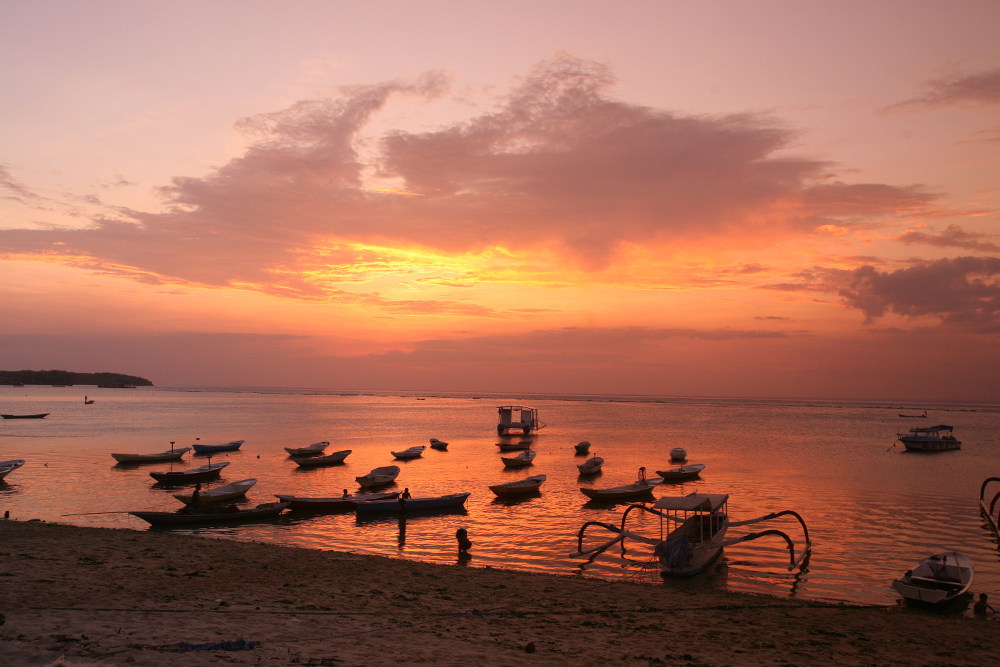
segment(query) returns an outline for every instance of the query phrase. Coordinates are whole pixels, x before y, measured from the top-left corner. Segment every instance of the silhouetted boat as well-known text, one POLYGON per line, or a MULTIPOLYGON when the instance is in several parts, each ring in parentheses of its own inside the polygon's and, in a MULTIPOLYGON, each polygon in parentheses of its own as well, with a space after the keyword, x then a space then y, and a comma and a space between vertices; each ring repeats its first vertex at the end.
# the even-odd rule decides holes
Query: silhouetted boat
POLYGON ((221 463, 209 464, 195 468, 178 471, 151 472, 148 474, 159 483, 168 484, 184 484, 192 482, 197 482, 215 478, 219 476, 223 468, 229 465, 229 462, 219 462, 221 463))
POLYGON ((685 481, 697 478, 707 465, 704 464, 690 464, 679 467, 656 472, 656 474, 663 478, 665 483, 685 481))
POLYGON ((493 485, 488 487, 497 497, 502 498, 516 497, 520 496, 533 494, 538 492, 541 484, 546 480, 546 475, 542 474, 516 481, 493 485))
POLYGON ((431 448, 440 451, 446 451, 449 443, 435 438, 430 438, 430 444, 431 448))
POLYGON ((893 581, 892 586, 904 599, 931 604, 943 604, 951 601, 966 593, 971 586, 974 579, 974 571, 971 561, 962 554, 955 552, 948 552, 927 556, 911 569, 893 581))
MULTIPOLYGON (((257 479, 251 478, 208 489, 199 490, 199 502, 208 503, 224 502, 237 499, 245 496, 248 490, 257 483, 257 479)), ((175 498, 186 504, 190 504, 193 497, 193 492, 189 493, 172 494, 175 498)))
POLYGON ((621 500, 637 498, 650 494, 651 490, 663 482, 663 478, 658 477, 642 478, 633 483, 614 487, 600 489, 590 488, 580 488, 580 491, 589 498, 596 500, 621 500))
POLYGON ((44 418, 51 413, 37 413, 35 414, 0 414, 3 419, 40 419, 44 418))
POLYGON ((250 509, 223 511, 195 512, 186 512, 182 510, 178 512, 134 511, 128 513, 158 527, 234 522, 276 517, 288 507, 288 503, 278 502, 262 504, 250 509))
POLYGON ((353 510, 358 502, 394 499, 399 496, 399 492, 384 492, 382 493, 370 493, 329 497, 311 497, 282 494, 275 494, 280 501, 289 503, 292 510, 320 511, 342 511, 353 510))
POLYGON ((501 460, 506 468, 519 468, 531 465, 538 452, 530 450, 526 450, 513 457, 501 457, 501 460))
POLYGON ((292 457, 293 461, 300 467, 307 468, 321 467, 341 464, 353 450, 343 450, 324 456, 298 457, 292 457))
POLYGON ((911 428, 908 434, 898 434, 898 441, 903 443, 907 451, 935 452, 940 451, 955 450, 961 448, 961 442, 951 435, 953 427, 946 425, 939 425, 934 427, 916 428, 911 428))
POLYGON ((449 509, 463 507, 471 493, 466 492, 432 497, 412 497, 408 499, 380 500, 357 503, 355 510, 359 516, 363 514, 382 513, 394 513, 424 510, 449 509))
POLYGON ((385 486, 393 483, 400 473, 400 467, 393 465, 389 466, 384 466, 375 468, 367 474, 355 478, 359 485, 364 488, 375 488, 381 486, 385 486))
POLYGON ((205 453, 225 452, 238 450, 245 441, 243 439, 220 444, 210 445, 197 443, 192 446, 195 452, 200 454, 205 453))
POLYGON ((589 451, 591 444, 589 441, 581 441, 574 446, 576 455, 586 455, 589 451))
POLYGON ((330 443, 326 441, 322 441, 304 447, 296 448, 284 448, 289 455, 295 457, 302 457, 317 456, 321 454, 330 443))
POLYGON ((190 451, 191 447, 183 447, 162 452, 145 454, 123 453, 112 453, 111 456, 120 463, 134 464, 143 463, 153 463, 180 460, 186 452, 190 451))
POLYGON ((600 472, 604 461, 605 460, 601 457, 594 455, 586 460, 584 463, 577 465, 580 476, 591 475, 600 472))
POLYGON ((396 459, 403 460, 409 460, 421 457, 423 452, 427 448, 421 445, 408 448, 408 449, 400 451, 392 451, 391 453, 396 459))

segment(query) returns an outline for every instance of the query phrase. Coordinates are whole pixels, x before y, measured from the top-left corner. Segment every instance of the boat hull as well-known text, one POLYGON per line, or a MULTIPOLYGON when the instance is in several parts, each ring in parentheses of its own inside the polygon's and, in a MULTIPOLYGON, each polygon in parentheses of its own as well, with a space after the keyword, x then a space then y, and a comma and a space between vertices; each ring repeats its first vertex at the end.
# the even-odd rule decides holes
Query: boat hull
POLYGON ((347 457, 353 450, 343 450, 326 456, 300 457, 292 457, 294 462, 299 466, 303 468, 309 468, 322 467, 342 464, 347 457))
POLYGON ((194 452, 199 454, 221 452, 234 451, 238 450, 245 441, 242 440, 216 445, 193 444, 194 452))
POLYGON ((21 467, 25 464, 25 460, 19 460, 11 460, 0 462, 0 480, 3 480, 7 475, 21 467))
POLYGON ((961 442, 957 440, 929 440, 904 437, 900 439, 907 451, 928 452, 932 452, 956 450, 961 448, 961 442))
POLYGON ((291 510, 316 511, 324 511, 328 512, 339 511, 353 511, 357 503, 370 501, 396 499, 399 495, 399 491, 389 493, 374 493, 343 497, 309 497, 275 494, 279 501, 288 502, 291 510))
POLYGON ((225 462, 217 464, 212 464, 198 468, 183 471, 169 472, 150 472, 149 474, 157 483, 161 483, 165 485, 180 485, 212 479, 219 477, 223 468, 227 466, 229 462, 225 462))
POLYGON ((490 486, 488 487, 498 498, 507 498, 531 495, 539 493, 541 484, 546 480, 546 475, 539 475, 523 480, 490 486))
POLYGON ((660 471, 656 471, 657 475, 663 478, 664 483, 687 481, 698 478, 706 466, 703 464, 693 464, 677 468, 660 471))
POLYGON ((930 556, 924 559, 905 574, 893 581, 892 588, 908 601, 934 605, 946 604, 966 594, 974 581, 974 571, 970 560, 961 554, 954 552, 947 552, 930 556))
POLYGON ((323 441, 305 447, 297 448, 284 448, 289 455, 293 457, 308 457, 319 456, 329 446, 330 442, 323 441))
POLYGON ((467 492, 443 496, 363 502, 356 505, 356 512, 360 515, 374 514, 401 513, 424 510, 450 509, 463 507, 471 493, 467 492))
POLYGON ((40 419, 44 418, 51 413, 38 413, 36 414, 4 414, 0 415, 4 419, 40 419))
POLYGON ((284 510, 288 507, 288 503, 267 503, 251 509, 226 512, 195 513, 189 514, 181 513, 136 511, 128 513, 149 523, 155 527, 172 527, 202 524, 227 523, 277 517, 284 510))
POLYGON ((169 451, 157 453, 145 454, 112 453, 112 456, 117 462, 130 464, 149 463, 155 463, 179 460, 190 450, 190 446, 169 451))
POLYGON ((583 488, 579 489, 584 495, 593 500, 625 500, 642 498, 650 495, 653 488, 662 483, 662 479, 658 478, 651 478, 642 483, 638 482, 628 485, 603 489, 583 488))
MULTIPOLYGON (((257 480, 253 478, 235 482, 211 489, 199 491, 199 501, 202 503, 215 503, 231 501, 244 497, 249 490, 256 484, 257 480)), ((186 504, 190 504, 194 492, 190 493, 173 494, 174 498, 186 504)))
POLYGON ((397 466, 384 466, 373 470, 366 475, 354 478, 362 488, 376 488, 393 484, 400 473, 400 468, 397 466))

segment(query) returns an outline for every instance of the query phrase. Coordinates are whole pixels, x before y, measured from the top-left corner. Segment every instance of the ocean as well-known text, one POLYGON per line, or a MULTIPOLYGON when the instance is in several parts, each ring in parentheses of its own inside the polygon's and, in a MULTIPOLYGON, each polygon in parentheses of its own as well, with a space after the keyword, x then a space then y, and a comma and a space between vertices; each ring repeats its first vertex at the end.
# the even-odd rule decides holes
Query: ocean
MULTIPOLYGON (((274 494, 330 496, 358 489, 354 478, 378 466, 397 464, 403 469, 393 490, 409 488, 414 497, 471 491, 465 512, 359 521, 354 514, 288 515, 270 522, 184 529, 179 532, 451 564, 457 563, 454 532, 464 526, 474 544, 468 566, 626 580, 698 590, 704 587, 815 600, 892 605, 898 600, 890 581, 928 554, 954 550, 969 556, 977 569, 973 590, 1000 597, 1000 554, 978 511, 979 488, 986 477, 1000 476, 1000 406, 902 402, 624 396, 366 392, 264 388, 135 387, 0 387, 0 413, 51 413, 42 420, 0 420, 0 458, 28 461, 0 484, 0 510, 19 520, 37 519, 81 525, 148 530, 148 524, 125 513, 129 510, 175 510, 181 504, 149 477, 149 471, 170 469, 171 465, 117 466, 111 452, 146 453, 200 443, 246 440, 240 451, 213 456, 213 462, 230 461, 218 484, 249 478, 259 480, 248 495, 249 505, 275 500, 274 494), (685 447, 689 463, 707 464, 699 480, 655 488, 654 497, 701 492, 729 494, 729 513, 735 522, 790 508, 806 519, 813 551, 806 572, 788 572, 788 553, 781 540, 765 538, 730 546, 710 570, 688 580, 661 580, 647 546, 626 541, 626 553, 615 546, 592 560, 572 557, 581 525, 588 521, 617 522, 625 505, 593 505, 579 490, 581 486, 610 487, 633 482, 641 465, 649 476, 670 467, 669 449, 685 447), (530 468, 505 470, 496 443, 497 406, 510 404, 535 406, 545 427, 533 439, 537 457, 530 468), (961 450, 932 454, 905 453, 896 433, 940 423, 954 426, 961 450), (299 470, 283 449, 329 440, 328 452, 352 450, 343 466, 299 470), (540 495, 511 503, 498 502, 487 486, 545 473, 540 495), (574 445, 583 439, 592 442, 591 453, 605 458, 602 475, 579 480, 574 445), (428 443, 430 437, 450 442, 447 452, 427 449, 420 459, 395 462, 390 451, 428 443), (899 414, 918 414, 927 409, 927 418, 902 418, 899 414)), ((802 547, 802 533, 794 519, 780 518, 765 525, 731 529, 728 537, 772 527, 785 531, 802 547)), ((657 519, 637 512, 629 527, 658 536, 657 519)), ((208 459, 190 454, 174 470, 203 465, 208 459)), ((594 530, 589 545, 612 535, 594 530)))

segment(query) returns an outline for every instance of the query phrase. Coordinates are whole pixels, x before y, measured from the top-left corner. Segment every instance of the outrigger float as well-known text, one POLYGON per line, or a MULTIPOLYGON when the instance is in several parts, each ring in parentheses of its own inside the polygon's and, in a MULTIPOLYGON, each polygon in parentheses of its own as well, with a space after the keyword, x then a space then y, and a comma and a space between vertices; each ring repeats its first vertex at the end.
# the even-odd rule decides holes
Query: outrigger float
POLYGON ((986 488, 993 482, 1000 482, 1000 477, 989 477, 982 483, 981 487, 979 503, 982 514, 987 521, 992 532, 1000 538, 1000 514, 997 510, 998 501, 1000 501, 1000 490, 997 491, 991 500, 987 501, 986 488))
MULTIPOLYGON (((728 513, 728 494, 692 493, 684 496, 664 496, 653 505, 631 504, 624 510, 619 526, 597 521, 589 521, 583 524, 578 533, 578 550, 569 557, 589 556, 591 560, 604 551, 627 538, 653 546, 662 576, 692 576, 703 571, 720 556, 724 547, 766 536, 777 536, 784 539, 789 550, 789 571, 806 569, 811 551, 811 542, 805 521, 796 511, 786 510, 743 521, 730 521, 728 513), (753 525, 783 516, 791 516, 798 520, 803 531, 806 546, 796 558, 793 540, 781 530, 770 529, 726 539, 726 532, 731 527, 753 525), (648 512, 660 517, 660 538, 651 538, 625 529, 628 517, 633 510, 648 512), (586 531, 590 526, 599 526, 617 534, 614 538, 589 549, 583 549, 583 542, 586 531)), ((623 557, 626 550, 622 544, 623 557)))

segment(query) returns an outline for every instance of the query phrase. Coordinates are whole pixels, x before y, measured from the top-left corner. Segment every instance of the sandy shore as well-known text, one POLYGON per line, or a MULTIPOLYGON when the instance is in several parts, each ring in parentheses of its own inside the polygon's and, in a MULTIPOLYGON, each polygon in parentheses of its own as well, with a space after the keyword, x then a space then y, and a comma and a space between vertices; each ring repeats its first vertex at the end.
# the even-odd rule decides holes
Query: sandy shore
POLYGON ((861 664, 866 665, 982 665, 995 663, 1000 653, 1000 628, 995 619, 981 620, 900 609, 834 605, 710 591, 693 593, 664 586, 512 572, 457 565, 433 565, 376 557, 140 531, 87 528, 37 522, 0 521, 0 611, 6 620, 0 628, 0 665, 47 665, 64 655, 66 664, 196 665, 226 663, 273 665, 366 665, 391 663, 449 665, 602 665, 612 664, 767 665, 861 664), (240 650, 224 650, 224 642, 258 642, 240 650))

